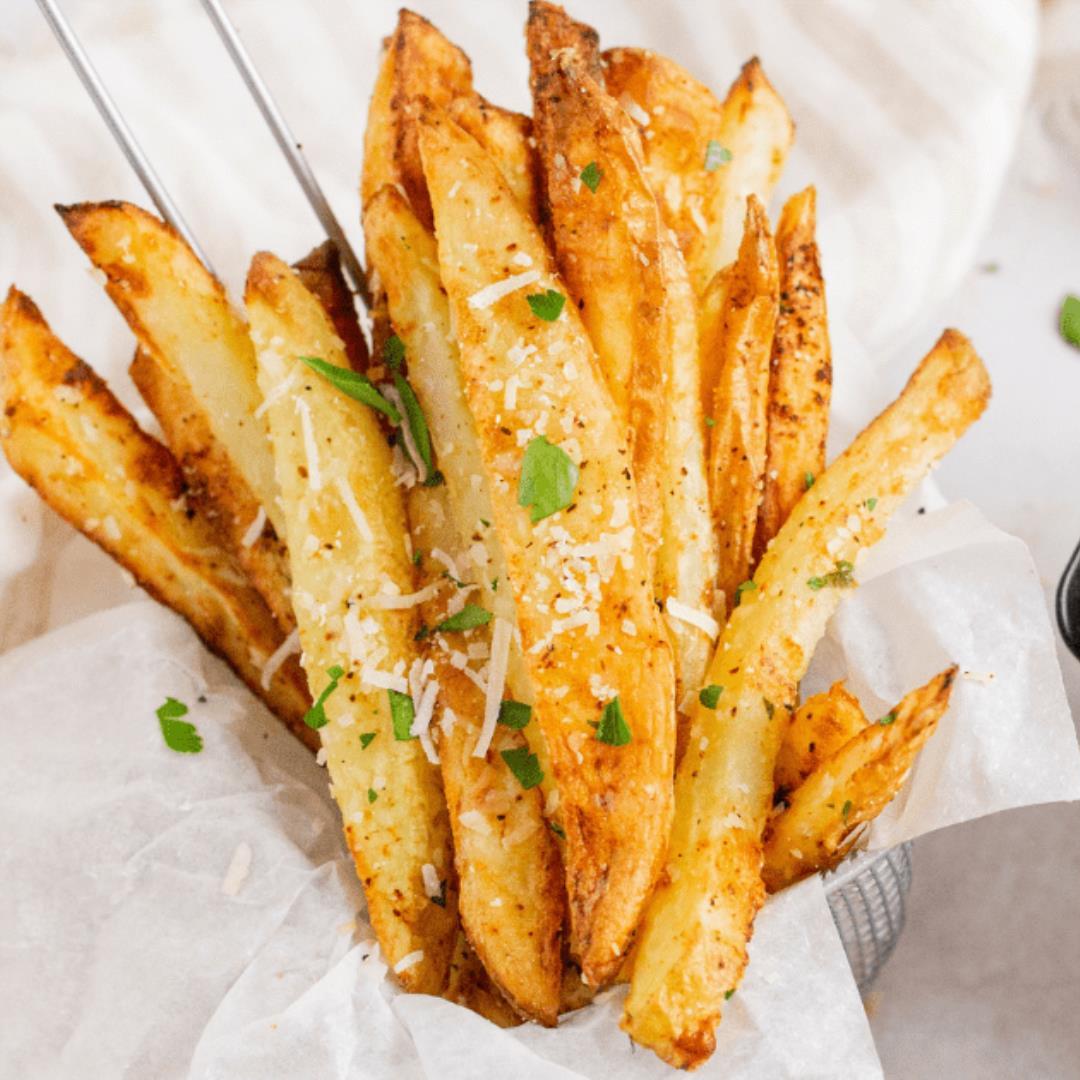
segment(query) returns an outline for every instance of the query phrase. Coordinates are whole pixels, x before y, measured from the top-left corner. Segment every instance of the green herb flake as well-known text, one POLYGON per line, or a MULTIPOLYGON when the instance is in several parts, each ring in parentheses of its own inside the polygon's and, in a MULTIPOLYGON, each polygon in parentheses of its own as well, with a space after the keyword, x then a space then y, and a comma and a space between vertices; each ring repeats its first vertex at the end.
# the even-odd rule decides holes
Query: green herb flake
POLYGON ((187 705, 172 697, 167 697, 165 701, 156 711, 164 741, 168 748, 179 753, 200 753, 203 748, 203 741, 194 724, 180 719, 187 714, 189 710, 187 705))
POLYGON ((304 722, 308 727, 316 730, 326 725, 328 720, 325 710, 325 703, 338 687, 338 683, 344 674, 344 670, 338 665, 334 665, 326 671, 329 682, 312 706, 304 716, 304 722))
POLYGON ((391 689, 388 692, 393 732, 396 741, 408 741, 414 737, 411 733, 411 729, 415 716, 414 704, 410 695, 391 689))
POLYGON ((877 722, 881 726, 888 726, 894 723, 897 718, 897 714, 895 710, 893 710, 881 717, 877 722))
POLYGON ((529 442, 523 459, 518 491, 518 505, 530 508, 530 518, 533 524, 566 508, 572 503, 579 476, 579 468, 562 448, 551 443, 543 436, 538 436, 529 442))
POLYGON ((846 822, 851 812, 853 805, 851 800, 846 800, 841 811, 843 820, 846 822))
POLYGON ((580 178, 583 183, 594 195, 604 174, 595 161, 591 161, 580 173, 580 178))
POLYGON ((1060 317, 1060 329, 1061 335, 1066 342, 1080 348, 1080 297, 1073 295, 1068 295, 1063 302, 1060 317))
POLYGON ((595 737, 599 741, 611 746, 620 747, 629 744, 632 740, 632 735, 622 712, 620 700, 617 696, 605 705, 598 724, 595 737))
POLYGON ((362 749, 366 749, 376 737, 377 732, 360 733, 359 739, 362 749))
POLYGON ((804 490, 809 491, 813 486, 815 482, 815 475, 807 470, 804 477, 804 490))
POLYGON ((399 371, 393 371, 393 380, 406 414, 406 420, 412 440, 421 459, 420 463, 424 468, 424 486, 435 486, 442 482, 441 474, 435 471, 429 429, 418 400, 410 384, 399 371))
POLYGON ((700 690, 698 695, 701 705, 709 709, 716 709, 720 697, 723 691, 723 687, 716 684, 710 684, 700 690))
POLYGON ((748 580, 743 582, 736 588, 734 606, 739 606, 744 592, 757 590, 758 587, 753 580, 748 580))
POLYGON ((537 756, 531 753, 527 747, 520 747, 509 750, 501 751, 501 757, 524 789, 528 790, 538 785, 542 782, 544 774, 540 768, 537 756))
POLYGON ((378 799, 378 794, 374 788, 369 788, 367 794, 369 804, 373 803, 378 799))
POLYGON ((533 314, 544 321, 553 322, 559 318, 565 304, 566 297, 556 290, 548 289, 544 293, 528 294, 526 299, 533 314))
POLYGON ((730 1000, 733 995, 735 994, 736 990, 734 987, 725 991, 724 996, 725 1001, 730 1000))
POLYGON ((462 610, 438 623, 432 628, 422 627, 415 636, 417 640, 422 640, 434 633, 459 632, 473 629, 485 625, 491 621, 492 613, 475 604, 466 604, 462 610))
POLYGON ((868 512, 873 512, 879 500, 875 497, 870 497, 865 502, 865 506, 868 512))
POLYGON ((412 557, 412 562, 415 567, 420 567, 423 559, 423 552, 420 550, 415 550, 412 557))
POLYGON ((547 822, 548 826, 552 832, 562 840, 566 839, 565 831, 561 825, 549 819, 547 822))
POLYGON ((351 398, 380 412, 395 424, 401 423, 401 415, 393 404, 389 402, 366 376, 315 357, 303 356, 298 358, 315 372, 321 375, 337 389, 351 398))
POLYGON ((704 419, 705 426, 710 428, 715 427, 717 423, 716 419, 710 416, 706 416, 704 419))
POLYGON ((387 339, 383 347, 383 357, 386 364, 393 371, 399 371, 402 367, 405 356, 405 348, 401 338, 394 334, 387 339))
POLYGON ((721 165, 729 163, 732 159, 732 152, 721 144, 718 140, 710 139, 707 144, 704 162, 704 169, 708 172, 716 171, 721 165))
POLYGON ((501 701, 497 722, 515 730, 520 730, 526 727, 531 719, 532 709, 530 705, 510 699, 501 701))
POLYGON ((835 563, 835 570, 821 577, 814 576, 807 580, 807 584, 812 590, 817 591, 825 587, 838 587, 842 588, 853 587, 856 583, 853 577, 853 564, 844 560, 835 563))

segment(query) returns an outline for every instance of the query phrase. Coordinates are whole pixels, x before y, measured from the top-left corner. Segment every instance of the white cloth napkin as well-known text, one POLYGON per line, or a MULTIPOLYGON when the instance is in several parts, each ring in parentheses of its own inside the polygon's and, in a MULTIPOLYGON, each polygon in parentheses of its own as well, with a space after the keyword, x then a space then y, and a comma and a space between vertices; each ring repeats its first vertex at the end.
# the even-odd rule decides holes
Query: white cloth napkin
MULTIPOLYGON (((0 463, 0 651, 75 622, 0 659, 0 711, 10 735, 0 765, 0 926, 0 1053, 13 1075, 259 1077, 664 1075, 669 1071, 616 1030, 617 993, 550 1032, 529 1026, 507 1034, 438 999, 398 996, 384 979, 322 774, 173 616, 131 598, 113 564, 54 517, 0 463), (169 694, 188 700, 207 743, 203 755, 183 758, 164 749, 152 711, 169 694)), ((1036 56, 1037 10, 1028 0, 881 5, 855 0, 744 0, 717 5, 582 1, 570 10, 598 27, 605 45, 637 44, 664 50, 722 92, 746 57, 757 52, 798 122, 798 141, 780 194, 816 183, 836 358, 837 446, 898 386, 918 357, 892 358, 888 347, 928 303, 942 299, 967 267, 1008 161, 1036 56)), ((876 847, 1004 807, 1080 795, 1080 768, 1041 594, 1025 549, 964 505, 909 515, 859 569, 867 584, 845 601, 814 664, 809 686, 845 672, 867 707, 883 709, 953 658, 969 673, 903 794, 871 832, 876 847)), ((224 280, 237 295, 251 252, 264 247, 293 259, 320 240, 317 225, 195 3, 70 0, 64 7, 224 280)), ((112 196, 147 202, 30 4, 0 24, 0 144, 14 149, 0 174, 0 278, 31 292, 67 343, 96 366, 145 420, 125 373, 133 342, 49 205, 112 196)), ((869 1031, 817 881, 772 900, 759 918, 747 981, 727 1008, 717 1054, 702 1076, 879 1076, 869 1031)), ((395 4, 235 0, 228 6, 355 244, 361 135, 379 39, 393 26, 395 4)), ((415 4, 472 55, 479 88, 501 104, 527 107, 521 2, 431 2, 415 4)))

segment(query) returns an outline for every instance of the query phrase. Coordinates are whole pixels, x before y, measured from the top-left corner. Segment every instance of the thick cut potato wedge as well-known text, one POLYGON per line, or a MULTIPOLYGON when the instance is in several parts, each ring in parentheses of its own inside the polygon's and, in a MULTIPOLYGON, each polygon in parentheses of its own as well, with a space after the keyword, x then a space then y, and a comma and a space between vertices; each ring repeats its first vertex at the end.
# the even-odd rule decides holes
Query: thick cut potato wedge
POLYGON ((635 127, 614 99, 573 60, 533 50, 532 82, 536 89, 535 114, 546 196, 545 214, 554 240, 556 260, 593 341, 619 414, 628 426, 642 524, 649 541, 657 545, 655 598, 666 606, 676 659, 677 701, 700 688, 712 643, 719 631, 712 614, 712 584, 718 569, 717 546, 710 513, 699 386, 696 310, 684 264, 641 169, 640 142, 635 127), (594 191, 581 180, 581 172, 590 163, 598 170, 594 191))
POLYGON ((413 590, 402 500, 392 478, 390 450, 373 413, 337 390, 298 359, 310 355, 345 368, 345 351, 321 305, 283 262, 266 253, 256 256, 248 276, 246 299, 281 489, 304 666, 314 694, 323 695, 326 724, 319 729, 332 785, 376 933, 388 962, 406 989, 438 994, 445 982, 457 926, 449 826, 438 774, 416 738, 396 738, 389 689, 405 694, 409 688, 404 674, 416 658, 411 609, 391 606, 413 590), (425 876, 447 883, 435 892, 425 885, 425 876), (340 685, 329 675, 340 667, 340 685))
POLYGON ((719 270, 734 259, 740 243, 746 198, 753 193, 765 204, 780 175, 794 135, 792 119, 755 57, 744 66, 723 102, 675 62, 647 49, 619 48, 604 53, 608 91, 620 100, 647 134, 645 149, 648 175, 663 204, 667 220, 677 234, 696 291, 700 294, 719 270))
POLYGON ((223 444, 213 436, 206 412, 195 402, 189 383, 174 375, 150 353, 138 346, 128 372, 145 402, 160 422, 168 445, 181 467, 187 486, 189 503, 218 528, 223 543, 229 546, 285 633, 290 633, 295 628, 287 550, 263 511, 247 495, 242 485, 228 493, 231 509, 224 509, 215 494, 236 475, 223 444))
POLYGON ((636 496, 623 429, 616 419, 584 326, 569 303, 553 321, 533 313, 527 295, 566 294, 539 233, 479 144, 453 122, 433 112, 420 123, 421 154, 436 221, 441 278, 449 296, 467 403, 475 421, 492 496, 494 521, 505 551, 524 652, 535 691, 535 720, 545 735, 561 801, 572 947, 589 982, 600 984, 614 977, 662 861, 670 822, 670 782, 674 745, 673 671, 669 645, 654 604, 646 551, 636 529, 636 496), (522 488, 523 462, 530 443, 570 481, 572 502, 533 521, 518 499, 528 497, 530 483, 547 484, 551 476, 538 464, 522 488), (631 740, 600 741, 593 726, 607 712, 612 731, 617 696, 631 740))
POLYGON ((756 570, 755 589, 747 590, 726 626, 706 678, 723 688, 715 711, 699 705, 676 780, 676 813, 666 874, 653 897, 639 933, 622 1024, 632 1037, 678 1068, 698 1065, 712 1053, 724 993, 738 985, 746 963, 746 944, 765 890, 760 877, 762 833, 773 801, 773 772, 788 704, 844 591, 859 552, 879 540, 890 516, 927 470, 983 412, 991 391, 986 371, 966 338, 950 329, 923 360, 898 399, 871 423, 801 499, 756 570))
POLYGON ((451 961, 447 986, 442 995, 445 999, 467 1008, 503 1029, 519 1026, 523 1021, 504 998, 493 986, 481 961, 470 947, 464 932, 459 932, 451 961))
POLYGON ((808 698, 795 711, 783 736, 774 771, 774 783, 779 795, 784 795, 794 790, 819 766, 867 726, 868 722, 856 697, 847 690, 842 682, 837 682, 827 691, 808 698))
MULTIPOLYGON (((543 816, 543 796, 539 787, 524 789, 501 755, 528 752, 523 732, 497 723, 486 751, 479 757, 475 753, 485 720, 487 692, 478 687, 493 676, 491 624, 465 632, 432 633, 425 641, 442 712, 436 741, 453 835, 459 894, 459 913, 470 944, 507 1000, 525 1016, 552 1027, 557 1021, 562 973, 561 933, 564 916, 562 869, 556 842, 543 816), (484 653, 489 661, 478 670, 469 652, 484 653)), ((464 548, 458 540, 443 488, 412 487, 407 502, 414 544, 420 552, 440 551, 464 565, 464 548)), ((472 590, 458 588, 442 563, 428 553, 423 559, 428 584, 446 586, 421 607, 425 626, 435 626, 462 609, 472 590)))
POLYGON ((704 363, 717 372, 711 415, 715 423, 710 429, 709 462, 712 505, 720 542, 718 589, 724 596, 729 610, 734 606, 740 585, 748 579, 752 565, 752 550, 762 493, 767 451, 769 358, 778 308, 778 279, 775 250, 763 205, 753 196, 748 200, 743 243, 737 260, 728 277, 722 322, 702 344, 710 359, 704 363))
POLYGON ((763 877, 767 889, 773 893, 812 873, 833 867, 847 852, 859 829, 878 815, 896 795, 918 754, 947 708, 957 667, 953 666, 904 698, 882 721, 872 722, 823 763, 786 799, 787 806, 770 822, 765 834, 763 877))
POLYGON ((350 368, 362 372, 368 364, 367 345, 359 325, 354 298, 342 270, 338 251, 333 241, 327 240, 294 264, 294 268, 301 282, 320 302, 331 319, 335 330, 344 345, 350 368))
POLYGON ((784 207, 776 232, 776 248, 779 271, 779 308, 772 348, 768 400, 768 443, 763 495, 754 544, 756 563, 814 477, 824 470, 832 375, 824 284, 815 237, 815 190, 810 187, 791 197, 784 207))
MULTIPOLYGON (((543 0, 530 0, 526 29, 526 45, 530 62, 531 82, 541 75, 544 61, 555 61, 558 57, 575 61, 593 78, 599 81, 603 76, 597 31, 592 26, 571 19, 562 6, 543 0)), ((534 84, 533 90, 534 96, 542 89, 534 84)))
POLYGON ((207 646, 227 661, 251 690, 310 746, 315 740, 302 721, 310 702, 295 655, 280 663, 284 636, 211 522, 186 497, 181 471, 167 449, 143 431, 93 371, 55 337, 31 299, 12 288, 3 306, 0 345, 0 384, 4 405, 0 442, 11 465, 53 509, 116 559, 148 593, 186 619, 207 646))

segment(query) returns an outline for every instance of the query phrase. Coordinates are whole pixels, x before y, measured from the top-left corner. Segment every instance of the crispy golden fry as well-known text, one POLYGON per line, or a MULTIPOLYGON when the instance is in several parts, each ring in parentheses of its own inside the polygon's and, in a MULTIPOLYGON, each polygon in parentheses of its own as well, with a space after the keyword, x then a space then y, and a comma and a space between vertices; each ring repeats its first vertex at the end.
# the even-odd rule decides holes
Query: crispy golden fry
POLYGON ((296 625, 290 597, 291 585, 286 547, 254 502, 246 498, 247 488, 227 489, 232 511, 225 509, 214 495, 236 475, 223 445, 213 436, 206 413, 195 401, 189 384, 171 373, 141 345, 137 348, 129 370, 132 380, 161 425, 167 444, 181 467, 187 486, 189 504, 219 529, 221 542, 230 548, 284 632, 290 634, 296 625))
MULTIPOLYGON (((463 672, 454 668, 444 647, 464 648, 436 635, 429 656, 435 664, 444 709, 449 708, 459 721, 442 729, 440 755, 444 786, 451 815, 460 885, 459 910, 471 943, 504 993, 524 1014, 552 1024, 557 1014, 561 959, 559 942, 565 909, 559 853, 543 815, 543 787, 524 792, 499 755, 526 744, 521 733, 499 725, 488 755, 472 758, 485 708, 485 697, 463 672), (486 822, 480 830, 463 826, 460 814, 471 810, 486 822)), ((394 328, 405 346, 409 378, 424 411, 445 480, 443 488, 412 488, 408 500, 414 547, 426 569, 477 585, 483 606, 511 627, 516 619, 502 548, 489 524, 493 517, 489 489, 480 479, 484 472, 475 426, 463 396, 448 303, 439 278, 436 244, 396 189, 385 188, 370 200, 364 219, 367 255, 384 287, 394 328)), ((507 683, 517 701, 533 701, 518 646, 511 642, 507 683)), ((546 774, 550 771, 537 724, 529 723, 524 730, 546 774)), ((440 597, 424 615, 427 625, 436 625, 442 617, 440 597)), ((472 630, 470 640, 490 646, 489 626, 472 630)))
POLYGON ((746 942, 765 891, 760 877, 762 832, 773 800, 773 772, 785 717, 785 708, 852 576, 852 564, 860 551, 879 540, 893 511, 930 467, 984 410, 990 391, 988 375, 967 339, 949 329, 918 367, 900 397, 861 433, 797 505, 756 570, 756 589, 747 590, 724 630, 708 674, 708 682, 724 687, 716 710, 698 706, 690 738, 676 778, 676 813, 666 876, 662 878, 640 929, 622 1024, 632 1037, 678 1068, 698 1065, 712 1053, 724 992, 738 985, 746 962, 746 942))
MULTIPOLYGON (((470 943, 494 983, 520 1014, 552 1027, 557 1021, 562 973, 561 933, 564 916, 562 869, 556 842, 543 816, 543 797, 539 788, 524 789, 501 754, 528 751, 523 732, 497 723, 487 751, 480 758, 474 754, 485 717, 485 695, 466 671, 455 668, 454 655, 474 646, 492 647, 488 625, 467 632, 432 633, 425 656, 433 665, 443 719, 437 736, 444 789, 453 833, 459 893, 459 912, 470 943)), ((456 535, 444 489, 416 486, 409 491, 408 506, 414 544, 419 551, 449 553, 463 579, 466 549, 456 535)), ((428 583, 447 586, 421 607, 425 626, 435 626, 464 607, 464 599, 442 563, 429 554, 423 559, 428 583)))
POLYGON ((162 427, 167 442, 206 511, 208 497, 216 504, 216 519, 248 575, 288 633, 293 625, 285 598, 288 588, 287 562, 279 541, 282 525, 264 422, 256 414, 260 401, 255 380, 254 357, 246 327, 219 284, 170 226, 131 204, 112 202, 57 208, 66 225, 92 261, 107 276, 106 289, 139 340, 143 352, 132 371, 162 427), (244 543, 252 533, 256 542, 244 543))
POLYGON ((787 806, 769 823, 765 833, 763 878, 768 891, 775 892, 814 872, 831 868, 847 853, 858 829, 875 818, 897 794, 922 746, 929 739, 947 708, 956 669, 954 665, 905 697, 882 721, 871 723, 822 764, 787 799, 787 806))
POLYGON ((395 158, 397 137, 395 116, 392 105, 395 89, 395 58, 394 37, 384 39, 379 69, 368 110, 364 139, 363 161, 361 179, 361 201, 364 209, 377 191, 386 185, 393 185, 399 181, 395 158))
POLYGON ((311 355, 341 367, 348 366, 342 345, 322 307, 283 262, 263 252, 253 260, 245 294, 281 489, 294 587, 293 594, 308 681, 323 702, 327 723, 320 728, 334 795, 343 815, 346 838, 364 888, 372 923, 388 962, 406 989, 437 994, 444 986, 457 925, 449 826, 437 770, 427 759, 419 740, 403 735, 400 713, 409 685, 392 671, 399 662, 407 671, 416 657, 412 612, 393 596, 412 592, 412 566, 407 552, 404 510, 391 473, 391 453, 373 412, 339 392, 297 358, 311 355), (424 865, 429 876, 447 883, 440 897, 425 886, 424 865), (392 721, 390 688, 401 695, 397 728, 392 721), (341 668, 340 687, 330 673, 341 668))
POLYGON ((731 264, 718 272, 699 299, 698 311, 699 360, 701 382, 700 387, 703 415, 712 418, 715 404, 715 390, 720 381, 724 358, 722 349, 717 347, 722 340, 724 318, 735 264, 731 264))
POLYGON ((677 700, 699 689, 715 634, 685 619, 688 607, 708 621, 712 619, 712 584, 718 568, 717 546, 710 514, 699 387, 696 311, 685 267, 640 167, 640 141, 633 125, 615 100, 573 60, 534 49, 532 67, 537 133, 546 191, 545 218, 549 221, 559 267, 590 334, 619 414, 629 428, 641 523, 649 542, 657 545, 655 597, 667 607, 676 660, 677 700), (589 165, 597 171, 587 186, 579 174, 589 165))
MULTIPOLYGON (((670 824, 670 780, 674 742, 673 675, 670 650, 653 602, 646 552, 636 530, 636 500, 623 429, 613 415, 594 352, 573 306, 568 303, 552 321, 533 313, 528 295, 566 294, 537 229, 476 142, 448 118, 431 113, 420 126, 421 153, 436 220, 441 277, 450 299, 467 402, 476 424, 492 496, 494 521, 506 554, 524 652, 535 690, 535 716, 547 740, 563 816, 572 948, 590 982, 600 985, 615 974, 661 863, 670 824), (527 445, 558 470, 574 501, 534 522, 518 500, 527 445), (618 694, 631 742, 609 745, 591 725, 608 713, 607 732, 617 728, 610 699, 618 694)), ((531 478, 544 485, 552 477, 538 464, 531 478)))
POLYGON ((185 618, 210 649, 224 658, 255 694, 309 745, 314 741, 302 719, 311 701, 294 655, 269 674, 266 688, 262 686, 263 669, 282 644, 284 636, 228 549, 221 545, 214 527, 194 505, 187 504, 181 471, 166 448, 141 430, 96 374, 54 336, 37 308, 29 298, 12 287, 3 307, 0 346, 0 383, 4 404, 2 446, 10 464, 52 508, 116 559, 150 595, 185 618))
POLYGON ((482 963, 470 947, 464 933, 459 931, 450 965, 448 983, 442 995, 446 999, 470 1009, 501 1028, 518 1027, 523 1021, 492 984, 482 963))
POLYGON ((740 585, 750 577, 752 549, 766 464, 769 357, 778 307, 778 280, 775 249, 763 205, 752 195, 748 200, 743 244, 728 280, 722 325, 714 326, 715 334, 703 342, 703 352, 710 358, 704 363, 717 371, 711 415, 716 424, 710 428, 709 451, 710 486, 714 516, 720 539, 720 568, 716 584, 731 611, 740 585))
POLYGON ((864 728, 868 722, 856 697, 847 690, 842 682, 836 682, 829 690, 806 699, 795 711, 783 736, 774 771, 774 783, 779 794, 787 794, 794 790, 817 768, 864 728))
POLYGON ((469 132, 496 162, 506 182, 533 219, 537 220, 539 215, 536 154, 532 136, 532 122, 529 117, 501 108, 486 101, 481 95, 474 93, 453 99, 449 107, 450 116, 464 129, 469 132))
POLYGON ((401 9, 397 26, 389 47, 394 53, 393 67, 394 89, 391 104, 395 127, 395 161, 398 177, 418 218, 430 229, 433 223, 431 206, 418 149, 416 126, 411 122, 420 108, 421 99, 426 99, 439 108, 448 108, 455 97, 472 95, 472 73, 469 58, 426 19, 406 9, 401 9))
POLYGON ((339 255, 333 241, 327 240, 293 265, 302 284, 318 299, 329 316, 339 337, 343 342, 350 367, 357 371, 364 371, 368 362, 367 346, 358 322, 354 298, 342 271, 339 255))
POLYGON ((534 83, 544 75, 543 57, 553 60, 558 56, 575 60, 587 74, 598 81, 603 79, 598 34, 594 28, 570 18, 562 6, 542 0, 530 0, 526 29, 526 39, 534 97, 544 89, 534 83))
POLYGON ((772 347, 768 412, 768 443, 763 496, 754 544, 756 563, 807 487, 824 468, 832 374, 824 285, 815 237, 815 189, 810 186, 787 201, 776 231, 776 248, 779 271, 779 310, 772 347))
POLYGON ((674 61, 646 49, 619 48, 605 52, 607 90, 622 100, 635 120, 649 131, 645 144, 647 175, 662 201, 668 222, 677 233, 695 289, 700 295, 719 270, 735 258, 742 234, 742 220, 747 197, 753 193, 765 204, 779 177, 795 132, 791 117, 755 57, 744 66, 723 103, 674 61))

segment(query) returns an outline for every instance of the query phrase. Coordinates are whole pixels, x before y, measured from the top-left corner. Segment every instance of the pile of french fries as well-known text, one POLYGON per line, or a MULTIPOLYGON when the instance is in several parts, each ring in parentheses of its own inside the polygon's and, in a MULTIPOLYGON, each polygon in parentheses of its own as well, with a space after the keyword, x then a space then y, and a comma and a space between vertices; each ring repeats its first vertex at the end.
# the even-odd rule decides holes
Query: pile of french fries
POLYGON ((58 511, 182 617, 325 763, 383 955, 405 990, 446 995, 505 1025, 527 1019, 548 1025, 611 982, 629 981, 621 1026, 671 1065, 691 1068, 709 1058, 723 1007, 742 979, 755 914, 767 893, 838 863, 897 790, 947 705, 954 669, 942 672, 881 718, 868 718, 842 684, 799 704, 797 688, 829 620, 896 507, 987 405, 989 377, 965 337, 946 330, 897 399, 826 469, 831 362, 812 187, 790 198, 773 233, 765 207, 793 138, 792 119, 756 59, 746 65, 722 100, 668 58, 632 47, 600 52, 596 32, 538 0, 526 22, 533 117, 503 111, 473 90, 469 58, 423 18, 404 10, 383 52, 365 138, 362 209, 371 297, 370 347, 331 248, 324 246, 293 267, 265 252, 251 262, 242 313, 171 228, 128 203, 79 204, 59 211, 138 340, 130 374, 160 424, 163 442, 141 430, 98 377, 56 338, 31 300, 13 287, 2 309, 3 448, 12 466, 58 511))

